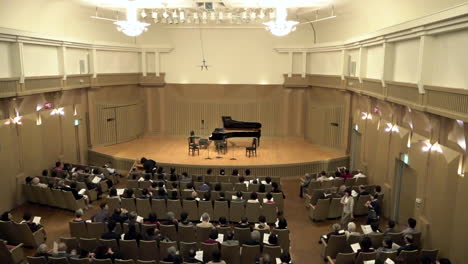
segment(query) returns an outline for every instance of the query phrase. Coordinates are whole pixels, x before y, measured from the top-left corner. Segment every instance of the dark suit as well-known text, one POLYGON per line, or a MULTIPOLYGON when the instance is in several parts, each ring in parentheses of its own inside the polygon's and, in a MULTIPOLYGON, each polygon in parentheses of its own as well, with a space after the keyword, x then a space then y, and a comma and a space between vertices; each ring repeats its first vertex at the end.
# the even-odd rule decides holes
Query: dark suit
POLYGON ((117 233, 113 231, 111 232, 106 232, 101 235, 101 239, 104 239, 109 240, 114 239, 119 240, 121 236, 117 233))
POLYGON ((413 244, 409 244, 402 246, 399 248, 398 249, 398 254, 402 253, 400 252, 404 250, 407 251, 411 251, 419 249, 417 248, 418 247, 413 244))

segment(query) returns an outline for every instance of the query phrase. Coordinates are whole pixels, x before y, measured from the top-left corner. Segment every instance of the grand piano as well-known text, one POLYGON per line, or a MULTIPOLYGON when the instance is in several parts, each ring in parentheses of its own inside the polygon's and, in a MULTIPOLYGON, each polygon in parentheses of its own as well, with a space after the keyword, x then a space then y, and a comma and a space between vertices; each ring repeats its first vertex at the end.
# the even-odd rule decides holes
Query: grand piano
POLYGON ((257 138, 258 145, 260 145, 261 129, 262 126, 261 123, 255 122, 246 122, 234 120, 229 116, 223 116, 222 118, 223 124, 223 128, 215 128, 212 134, 209 138, 210 140, 219 141, 223 141, 228 138, 239 137, 244 137, 257 138))

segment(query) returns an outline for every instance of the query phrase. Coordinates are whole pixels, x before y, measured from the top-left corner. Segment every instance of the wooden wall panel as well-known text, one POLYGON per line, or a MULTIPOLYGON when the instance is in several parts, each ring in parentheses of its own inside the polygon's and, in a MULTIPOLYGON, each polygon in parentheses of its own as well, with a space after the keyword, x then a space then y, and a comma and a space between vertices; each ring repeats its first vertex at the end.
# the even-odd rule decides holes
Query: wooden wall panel
POLYGON ((0 80, 0 98, 3 97, 8 97, 15 96, 16 94, 19 81, 19 78, 3 78, 1 79, 0 80))
POLYGON ((12 208, 16 205, 16 194, 14 190, 16 190, 16 178, 20 170, 19 147, 18 149, 19 143, 17 128, 13 125, 5 125, 1 122, 0 127, 0 162, 0 168, 1 172, 0 177, 0 184, 1 188, 0 195, 0 210, 3 212, 12 208))
POLYGON ((61 128, 63 144, 63 155, 62 160, 68 162, 77 163, 77 145, 76 132, 74 124, 75 117, 73 114, 73 106, 69 105, 69 106, 64 107, 65 115, 60 117, 61 128))

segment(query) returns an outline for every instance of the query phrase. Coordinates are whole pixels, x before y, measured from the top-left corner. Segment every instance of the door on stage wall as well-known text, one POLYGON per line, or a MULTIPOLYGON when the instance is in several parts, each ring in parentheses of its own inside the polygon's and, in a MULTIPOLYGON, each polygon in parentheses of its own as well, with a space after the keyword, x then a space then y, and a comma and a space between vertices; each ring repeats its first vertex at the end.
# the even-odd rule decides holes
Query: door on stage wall
POLYGON ((413 169, 407 165, 400 159, 396 159, 395 166, 395 176, 394 180, 395 184, 394 195, 394 206, 393 210, 392 217, 398 224, 406 224, 407 219, 414 216, 415 203, 416 195, 416 190, 417 180, 416 175, 413 169))
POLYGON ((350 166, 351 170, 354 170, 361 169, 360 150, 361 152, 361 132, 360 134, 358 130, 352 129, 351 137, 350 152, 350 166))
POLYGON ((110 107, 106 108, 102 107, 98 112, 99 122, 99 130, 98 128, 99 137, 97 137, 101 139, 101 144, 108 145, 117 144, 117 134, 116 107, 110 107))

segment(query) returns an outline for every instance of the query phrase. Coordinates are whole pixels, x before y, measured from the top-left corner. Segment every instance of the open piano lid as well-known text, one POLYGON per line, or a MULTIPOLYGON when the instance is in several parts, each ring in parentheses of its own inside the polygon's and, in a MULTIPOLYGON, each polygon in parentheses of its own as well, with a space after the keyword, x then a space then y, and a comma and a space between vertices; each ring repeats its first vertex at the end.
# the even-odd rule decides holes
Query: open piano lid
POLYGON ((222 116, 222 119, 224 128, 229 129, 259 129, 262 127, 261 123, 255 122, 249 122, 237 121, 232 119, 231 116, 222 116))

